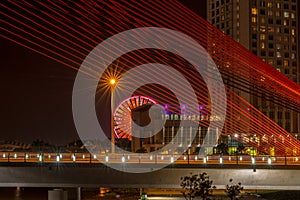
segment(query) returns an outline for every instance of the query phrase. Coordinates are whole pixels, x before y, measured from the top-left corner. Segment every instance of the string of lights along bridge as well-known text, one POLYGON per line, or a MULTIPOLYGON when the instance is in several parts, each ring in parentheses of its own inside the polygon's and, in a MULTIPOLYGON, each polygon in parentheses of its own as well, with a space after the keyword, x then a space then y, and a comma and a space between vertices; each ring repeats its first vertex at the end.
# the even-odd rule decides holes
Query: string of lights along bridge
POLYGON ((87 153, 51 153, 15 152, 0 152, 0 163, 23 163, 66 164, 76 163, 89 164, 113 163, 114 164, 134 164, 145 165, 152 164, 156 165, 163 164, 180 164, 203 165, 249 165, 266 166, 270 165, 279 166, 295 166, 300 165, 300 159, 294 156, 290 157, 284 156, 278 156, 274 157, 268 156, 255 156, 243 155, 223 156, 213 155, 209 156, 197 155, 179 155, 159 154, 145 155, 141 154, 139 155, 129 154, 123 155, 125 154, 102 154, 94 155, 87 153))
MULTIPOLYGON (((272 156, 294 156, 290 159, 282 162, 296 162, 296 156, 300 156, 300 142, 292 135, 263 114, 236 92, 237 90, 247 94, 256 94, 263 93, 273 97, 275 103, 293 111, 299 112, 300 104, 300 87, 272 67, 261 60, 232 39, 192 12, 183 5, 176 1, 131 1, 69 2, 56 1, 42 2, 44 1, 26 2, 13 1, 2 5, 1 20, 4 25, 0 27, 2 37, 43 55, 73 69, 78 70, 83 60, 92 49, 100 43, 111 36, 133 28, 150 27, 163 27, 181 32, 191 37, 206 49, 216 64, 224 80, 227 96, 227 103, 225 124, 223 130, 218 130, 219 134, 254 148, 259 152, 263 152, 272 156)), ((100 88, 104 88, 102 94, 109 94, 109 87, 106 82, 112 78, 117 79, 132 68, 147 63, 159 63, 167 65, 179 71, 189 82, 195 91, 199 104, 203 110, 202 114, 192 113, 192 108, 187 108, 187 115, 209 134, 208 126, 213 119, 218 120, 218 116, 210 116, 211 104, 206 85, 200 75, 195 72, 195 68, 183 58, 172 53, 157 49, 142 49, 124 54, 111 64, 99 81, 100 88)), ((172 92, 157 85, 145 85, 138 93, 161 105, 167 105, 165 109, 168 120, 175 120, 173 116, 181 116, 178 110, 178 103, 172 92)), ((117 132, 115 136, 131 138, 130 131, 120 129, 128 118, 122 118, 120 110, 125 109, 124 105, 120 105, 114 116, 115 121, 114 128, 117 132)), ((182 79, 178 77, 168 77, 169 71, 153 71, 149 70, 139 72, 155 78, 157 73, 161 73, 178 88, 183 97, 186 89, 181 86, 182 79)), ((94 69, 82 66, 79 70, 94 79, 98 73, 95 69, 100 68, 102 63, 95 58, 94 63, 89 63, 94 69)), ((113 55, 115 49, 126 47, 129 41, 122 41, 121 46, 113 45, 106 49, 106 53, 113 55)), ((183 43, 182 47, 193 56, 195 46, 183 43)), ((110 95, 99 98, 99 102, 109 99, 110 95)), ((199 143, 191 141, 190 145, 195 149, 199 143)), ((180 38, 175 38, 171 35, 167 35, 174 40, 181 44, 180 38)), ((256 159, 256 162, 268 162, 268 159, 256 159)), ((228 162, 230 157, 223 157, 221 162, 228 162)), ((137 39, 137 43, 143 44, 143 40, 137 39)), ((204 56, 204 51, 202 55, 194 55, 199 57, 204 56)), ((71 156, 67 155, 70 160, 72 162, 71 156)), ((188 95, 185 100, 189 102, 188 95)), ((184 161, 183 157, 178 162, 184 161)), ((160 141, 162 144, 167 141, 160 141)), ((148 37, 146 32, 144 37, 148 37)))

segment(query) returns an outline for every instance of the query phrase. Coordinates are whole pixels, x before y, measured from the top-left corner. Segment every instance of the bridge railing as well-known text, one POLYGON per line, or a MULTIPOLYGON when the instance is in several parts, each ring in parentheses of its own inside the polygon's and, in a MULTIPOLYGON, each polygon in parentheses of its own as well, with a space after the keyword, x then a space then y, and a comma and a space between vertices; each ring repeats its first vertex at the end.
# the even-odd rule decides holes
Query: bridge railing
POLYGON ((54 153, 52 152, 48 153, 41 152, 37 153, 31 152, 0 152, 0 163, 16 162, 29 163, 103 163, 107 162, 112 163, 145 164, 196 164, 208 165, 212 164, 229 165, 292 165, 300 165, 300 160, 298 157, 288 156, 260 156, 238 155, 231 156, 227 155, 194 155, 150 154, 97 154, 93 155, 89 153, 54 153))

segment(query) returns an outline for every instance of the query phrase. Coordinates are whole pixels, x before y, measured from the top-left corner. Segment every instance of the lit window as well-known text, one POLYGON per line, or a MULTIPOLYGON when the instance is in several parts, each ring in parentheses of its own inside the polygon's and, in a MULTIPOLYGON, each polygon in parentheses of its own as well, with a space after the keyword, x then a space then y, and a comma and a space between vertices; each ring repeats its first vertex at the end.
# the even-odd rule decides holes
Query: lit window
POLYGON ((252 8, 252 13, 253 15, 257 15, 257 8, 252 8))
POLYGON ((265 23, 265 18, 263 18, 265 17, 261 18, 261 23, 265 23))
POLYGON ((295 59, 295 53, 292 53, 291 55, 291 59, 295 59))
POLYGON ((261 42, 261 48, 264 49, 265 47, 265 42, 261 42))
POLYGON ((286 25, 284 26, 288 25, 287 22, 287 20, 283 20, 283 25, 286 25))
POLYGON ((277 58, 281 58, 281 53, 280 52, 276 52, 276 56, 277 58))
POLYGON ((280 44, 276 44, 276 49, 279 50, 281 49, 281 45, 280 44))
POLYGON ((284 12, 284 17, 287 18, 289 17, 289 12, 284 12))
POLYGON ((273 11, 271 10, 268 11, 268 16, 273 16, 273 11))
POLYGON ((295 14, 293 13, 291 13, 291 18, 294 19, 295 18, 295 14))
POLYGON ((266 30, 265 26, 260 26, 260 32, 265 32, 266 30))
POLYGON ((256 23, 257 21, 256 22, 256 17, 252 17, 252 23, 256 23))
POLYGON ((267 5, 270 9, 271 8, 273 7, 273 3, 272 2, 268 2, 267 5))
POLYGON ((240 16, 238 12, 237 17, 238 20, 240 16))
POLYGON ((273 65, 273 59, 268 59, 268 64, 273 65))
POLYGON ((286 60, 284 60, 284 65, 286 68, 289 64, 290 63, 286 60))
POLYGON ((273 33, 274 31, 274 27, 268 27, 268 31, 269 33, 273 33))
POLYGON ((260 38, 261 40, 265 40, 265 34, 260 34, 260 38))
POLYGON ((280 9, 280 3, 277 3, 276 6, 276 8, 280 9))

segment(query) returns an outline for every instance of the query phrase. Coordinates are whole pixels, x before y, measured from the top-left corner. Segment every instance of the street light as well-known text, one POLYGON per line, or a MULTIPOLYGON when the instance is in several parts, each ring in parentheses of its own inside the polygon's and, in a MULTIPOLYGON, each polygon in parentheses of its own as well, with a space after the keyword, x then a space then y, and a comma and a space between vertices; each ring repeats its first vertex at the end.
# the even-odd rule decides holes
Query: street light
POLYGON ((114 128, 114 88, 117 82, 118 81, 114 78, 111 78, 109 81, 110 88, 111 100, 111 142, 112 144, 111 149, 111 153, 115 153, 115 145, 114 128))

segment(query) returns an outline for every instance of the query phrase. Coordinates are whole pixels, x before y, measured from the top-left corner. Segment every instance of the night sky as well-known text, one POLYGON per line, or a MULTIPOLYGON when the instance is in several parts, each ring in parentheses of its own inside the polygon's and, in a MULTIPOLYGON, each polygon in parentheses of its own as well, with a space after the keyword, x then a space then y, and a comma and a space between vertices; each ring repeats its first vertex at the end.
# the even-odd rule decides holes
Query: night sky
MULTIPOLYGON (((2 94, 0 99, 1 109, 1 134, 0 141, 5 140, 15 140, 30 143, 34 140, 39 139, 54 144, 66 144, 79 138, 76 131, 73 121, 71 108, 73 83, 76 75, 76 71, 43 56, 19 45, 0 37, 1 50, 0 57, 1 61, 0 76, 0 90, 2 94)), ((205 16, 205 1, 182 0, 182 2, 199 15, 205 16)))

